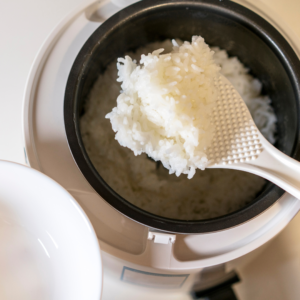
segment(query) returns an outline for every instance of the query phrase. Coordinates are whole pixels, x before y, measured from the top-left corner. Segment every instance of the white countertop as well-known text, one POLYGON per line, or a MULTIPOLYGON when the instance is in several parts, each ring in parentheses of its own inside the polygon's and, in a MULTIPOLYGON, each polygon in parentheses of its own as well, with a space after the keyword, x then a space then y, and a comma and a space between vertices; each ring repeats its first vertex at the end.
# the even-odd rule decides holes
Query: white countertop
MULTIPOLYGON (((38 51, 47 37, 61 19, 69 13, 71 9, 83 3, 89 3, 91 0, 56 0, 48 1, 24 0, 4 1, 0 2, 0 26, 1 30, 0 49, 0 99, 2 106, 0 113, 0 137, 1 141, 0 152, 0 159, 14 161, 20 163, 25 163, 24 157, 22 135, 22 100, 28 74, 31 66, 38 51)), ((300 277, 300 214, 295 218, 280 235, 270 242, 268 246, 251 264, 238 270, 243 282, 238 284, 235 288, 240 300, 262 300, 271 299, 298 300, 300 296, 300 286, 298 282, 300 277)), ((300 0, 260 0, 279 15, 294 31, 300 37, 300 0)))

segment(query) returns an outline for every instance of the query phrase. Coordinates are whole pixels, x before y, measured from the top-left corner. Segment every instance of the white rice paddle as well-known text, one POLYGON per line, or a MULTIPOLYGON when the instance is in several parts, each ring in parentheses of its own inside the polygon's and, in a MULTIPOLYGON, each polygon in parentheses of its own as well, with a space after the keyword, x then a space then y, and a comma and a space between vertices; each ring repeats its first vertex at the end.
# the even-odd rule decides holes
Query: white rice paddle
POLYGON ((209 168, 225 168, 245 171, 263 177, 277 185, 300 200, 300 162, 293 159, 278 150, 264 138, 256 126, 247 107, 241 97, 228 80, 221 74, 215 83, 219 91, 219 95, 217 105, 213 111, 213 120, 216 127, 215 136, 212 144, 208 149, 209 168))

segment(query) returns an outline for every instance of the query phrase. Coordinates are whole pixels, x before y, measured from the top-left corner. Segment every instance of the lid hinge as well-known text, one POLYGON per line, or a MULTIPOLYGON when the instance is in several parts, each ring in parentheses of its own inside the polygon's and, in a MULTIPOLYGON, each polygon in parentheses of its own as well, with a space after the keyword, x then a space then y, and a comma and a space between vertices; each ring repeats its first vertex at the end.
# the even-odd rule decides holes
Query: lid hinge
POLYGON ((149 231, 148 236, 148 240, 153 240, 155 244, 156 243, 163 244, 167 244, 171 243, 172 244, 174 243, 176 239, 176 235, 165 233, 155 232, 149 231))

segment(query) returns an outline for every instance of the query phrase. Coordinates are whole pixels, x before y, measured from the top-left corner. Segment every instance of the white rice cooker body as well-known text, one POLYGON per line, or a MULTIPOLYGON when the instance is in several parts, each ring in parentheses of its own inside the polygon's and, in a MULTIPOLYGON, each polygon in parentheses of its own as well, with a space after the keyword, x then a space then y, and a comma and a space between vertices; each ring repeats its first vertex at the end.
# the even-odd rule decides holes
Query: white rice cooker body
MULTIPOLYGON (((93 225, 99 240, 102 251, 104 266, 104 287, 106 279, 108 286, 110 277, 121 281, 143 285, 143 282, 149 282, 148 288, 157 288, 189 290, 196 280, 196 273, 205 268, 223 264, 236 259, 263 245, 279 233, 297 213, 300 207, 300 201, 286 193, 272 206, 254 219, 233 228, 217 232, 190 235, 184 234, 176 235, 153 230, 126 217, 114 209, 95 192, 81 173, 75 162, 69 149, 64 127, 63 109, 65 88, 71 67, 80 49, 91 34, 102 22, 121 8, 127 1, 112 0, 86 3, 71 12, 53 31, 37 55, 28 78, 24 99, 23 116, 24 150, 28 165, 44 173, 54 179, 73 195, 85 211, 93 225), (161 278, 150 274, 165 274, 161 278)), ((254 4, 241 0, 236 2, 248 7, 262 16, 275 26, 286 38, 300 57, 300 43, 295 36, 283 22, 278 23, 278 18, 272 19, 262 4, 258 2, 254 4)))

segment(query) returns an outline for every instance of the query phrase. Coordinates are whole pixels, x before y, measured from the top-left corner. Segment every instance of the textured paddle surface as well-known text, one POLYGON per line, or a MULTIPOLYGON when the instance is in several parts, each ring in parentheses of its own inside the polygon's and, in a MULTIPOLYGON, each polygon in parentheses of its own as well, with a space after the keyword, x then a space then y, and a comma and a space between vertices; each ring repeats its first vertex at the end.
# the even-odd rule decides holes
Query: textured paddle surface
POLYGON ((213 110, 213 118, 215 126, 215 134, 212 145, 208 149, 208 158, 210 162, 210 167, 218 165, 225 165, 229 164, 242 163, 257 159, 259 154, 263 151, 263 147, 259 139, 258 130, 252 119, 249 110, 241 97, 231 84, 222 74, 218 79, 215 80, 215 84, 219 91, 219 94, 216 107, 213 110))

